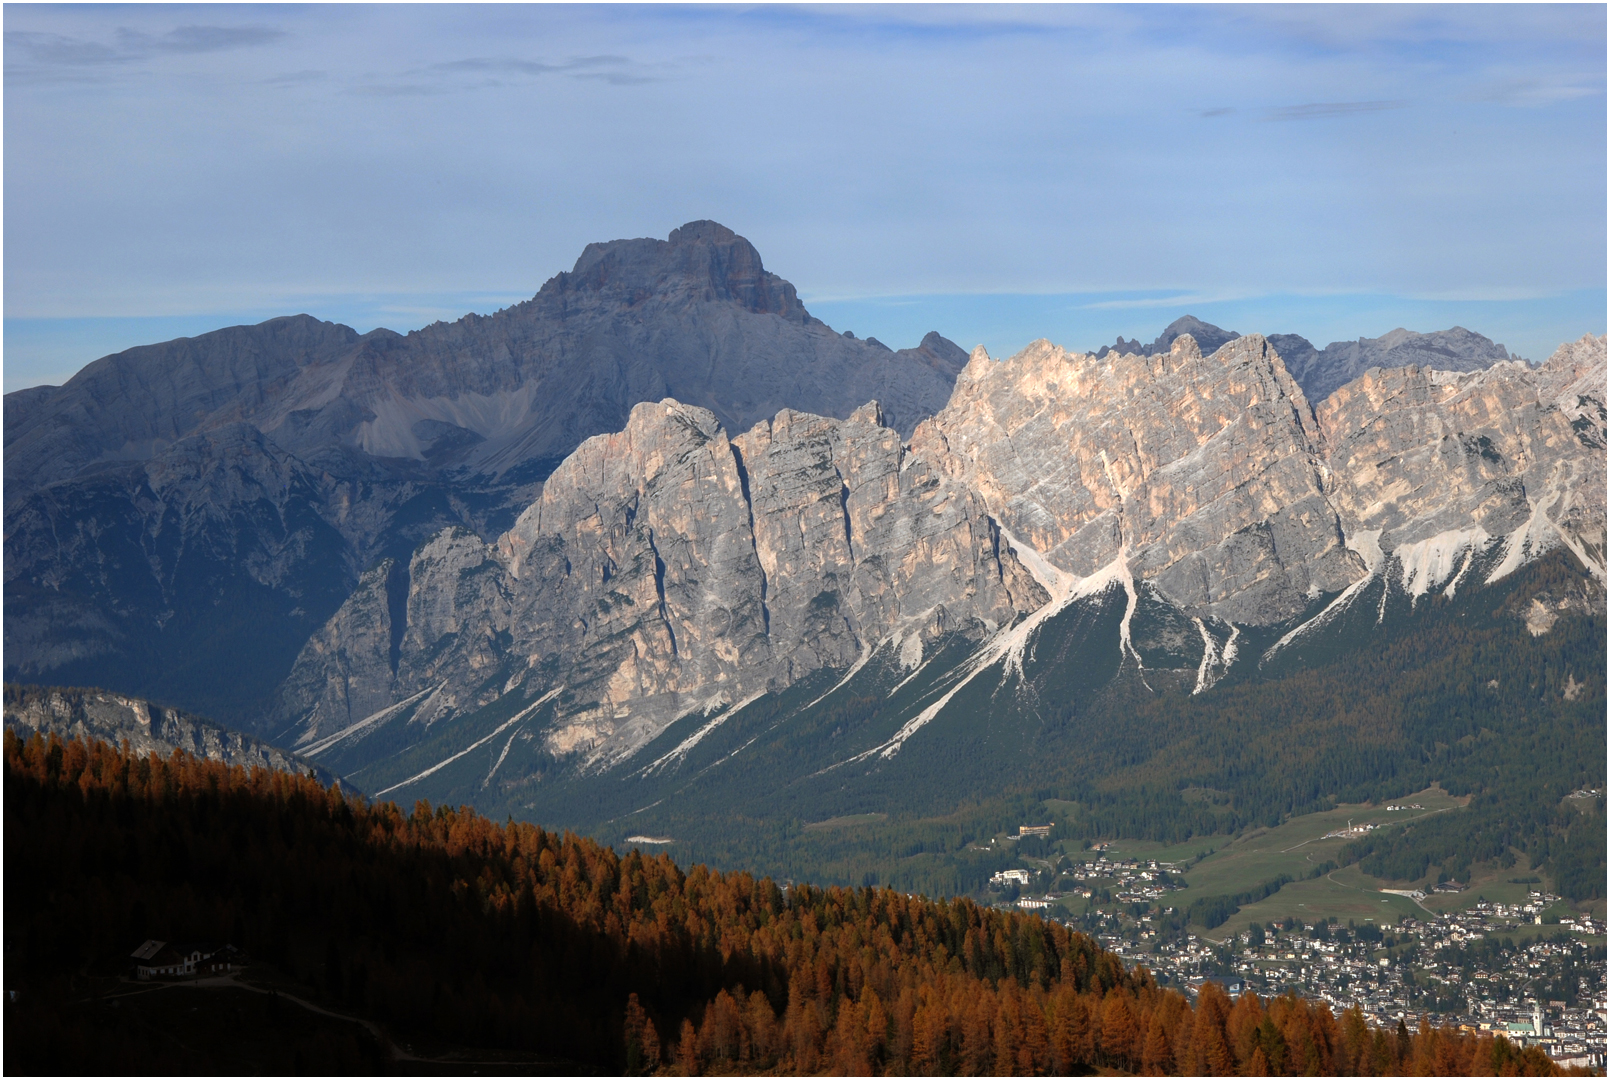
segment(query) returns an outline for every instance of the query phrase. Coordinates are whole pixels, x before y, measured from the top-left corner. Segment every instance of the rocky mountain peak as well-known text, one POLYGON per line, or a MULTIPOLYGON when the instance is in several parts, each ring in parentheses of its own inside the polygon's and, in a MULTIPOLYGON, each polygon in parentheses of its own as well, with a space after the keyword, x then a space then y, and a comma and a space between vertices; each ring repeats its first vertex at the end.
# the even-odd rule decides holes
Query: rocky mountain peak
POLYGON ((1152 345, 1150 351, 1154 354, 1172 346, 1179 337, 1188 335, 1193 338, 1204 355, 1210 355, 1223 345, 1241 336, 1238 332, 1221 328, 1190 315, 1185 315, 1170 323, 1152 345))
POLYGON ((503 533, 540 494, 552 469, 590 437, 630 426, 634 409, 670 398, 704 409, 723 432, 742 432, 785 408, 842 420, 875 399, 889 429, 864 425, 894 443, 946 403, 965 353, 935 333, 900 351, 841 335, 806 313, 792 285, 766 270, 752 243, 720 224, 700 220, 659 238, 589 245, 573 267, 520 305, 398 334, 380 328, 366 335, 303 314, 132 349, 94 362, 62 387, 6 395, 6 671, 41 681, 95 684, 201 707, 233 722, 255 693, 236 669, 240 656, 258 658, 249 678, 279 682, 299 647, 359 583, 359 569, 389 558, 401 568, 420 544, 453 525, 473 529, 477 543, 503 533))
POLYGON ((967 352, 935 331, 930 331, 923 338, 917 349, 910 351, 914 356, 947 378, 953 380, 967 364, 970 356, 967 352))
POLYGON ((1187 314, 1174 320, 1164 330, 1150 345, 1142 345, 1139 340, 1129 341, 1119 336, 1113 346, 1105 346, 1094 354, 1099 359, 1109 354, 1153 356, 1168 352, 1180 336, 1191 336, 1205 355, 1210 355, 1221 346, 1241 335, 1234 331, 1226 330, 1187 314))
POLYGON ((1009 533, 1073 582, 1107 574, 1147 582, 1191 612, 1262 625, 1289 617, 1305 605, 1310 591, 1342 589, 1358 574, 1352 557, 1344 548, 1313 460, 1317 428, 1301 390, 1263 335, 1237 337, 1204 358, 1194 336, 1181 333, 1162 355, 1070 353, 1043 340, 975 375, 978 353, 958 383, 950 404, 917 434, 912 451, 932 454, 946 474, 962 478, 981 493, 991 513, 1009 533), (1266 539, 1272 534, 1305 557, 1291 560, 1266 539))
POLYGON ((1607 433, 1606 392, 1607 380, 1606 337, 1588 334, 1575 341, 1562 344, 1537 372, 1540 400, 1552 404, 1568 417, 1579 440, 1591 446, 1596 441, 1600 447, 1605 445, 1607 433))
POLYGON ((731 245, 738 242, 748 247, 748 242, 726 226, 709 219, 701 219, 672 230, 668 237, 668 243, 674 246, 702 243, 718 245, 731 245))
MULTIPOLYGON (((1372 367, 1393 368, 1415 365, 1445 371, 1475 371, 1512 358, 1503 345, 1456 325, 1445 331, 1422 333, 1399 327, 1380 337, 1333 343, 1320 350, 1304 337, 1294 334, 1270 334, 1267 338, 1309 401, 1316 404, 1372 367)), ((1093 354, 1100 359, 1111 354, 1153 356, 1167 353, 1181 336, 1192 336, 1206 357, 1241 335, 1185 315, 1171 322, 1150 346, 1119 336, 1114 345, 1104 347, 1093 354)))
POLYGON ((733 301, 755 314, 775 314, 796 323, 814 322, 798 299, 794 285, 765 270, 759 253, 748 240, 715 221, 700 220, 673 230, 666 241, 644 238, 589 244, 568 274, 560 274, 544 285, 544 292, 587 291, 621 296, 632 305, 654 296, 673 296, 681 292, 706 301, 733 301))

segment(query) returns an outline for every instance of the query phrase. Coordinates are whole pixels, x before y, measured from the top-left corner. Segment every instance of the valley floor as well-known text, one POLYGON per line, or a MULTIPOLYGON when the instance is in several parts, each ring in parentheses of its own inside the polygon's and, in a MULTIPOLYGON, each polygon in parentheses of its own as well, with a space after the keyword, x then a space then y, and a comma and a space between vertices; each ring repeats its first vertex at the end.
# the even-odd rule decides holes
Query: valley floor
MULTIPOLYGON (((1434 787, 1383 806, 1347 805, 1235 836, 1199 837, 1182 844, 1122 840, 1100 845, 1099 850, 1019 856, 1016 862, 1043 884, 1057 871, 1049 889, 1016 897, 985 893, 997 903, 1032 908, 1089 933, 1131 965, 1143 966, 1169 985, 1192 989, 1207 979, 1266 995, 1292 991, 1345 1009, 1356 1004, 1373 1023, 1389 1025, 1424 1013, 1538 1046, 1561 1065, 1605 1066, 1607 985, 1604 899, 1574 905, 1562 900, 1522 858, 1510 867, 1478 866, 1465 884, 1381 881, 1362 872, 1357 863, 1337 868, 1334 860, 1351 839, 1382 829, 1392 830, 1443 813, 1459 813, 1467 802, 1434 787), (1277 886, 1269 895, 1243 903, 1214 927, 1180 917, 1222 897, 1255 894, 1264 883, 1277 886)), ((993 844, 1012 843, 1004 833, 993 844)))

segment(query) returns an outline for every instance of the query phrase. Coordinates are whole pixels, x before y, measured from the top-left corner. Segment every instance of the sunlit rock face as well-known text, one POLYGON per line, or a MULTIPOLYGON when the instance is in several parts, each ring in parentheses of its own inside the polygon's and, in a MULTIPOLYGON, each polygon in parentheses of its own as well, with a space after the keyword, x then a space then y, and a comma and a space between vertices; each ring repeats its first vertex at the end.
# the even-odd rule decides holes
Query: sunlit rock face
POLYGON ((1464 375, 1416 367, 1370 371, 1326 399, 1318 413, 1329 463, 1339 479, 1333 497, 1349 534, 1375 533, 1382 552, 1397 552, 1404 565, 1462 545, 1479 546, 1497 537, 1510 538, 1511 568, 1524 556, 1520 548, 1566 543, 1587 565, 1604 567, 1604 339, 1588 338, 1563 348, 1540 370, 1512 361, 1464 375), (1588 385, 1597 360, 1597 385, 1588 385))
POLYGON ((1602 574, 1604 559, 1604 339, 1588 337, 1564 347, 1539 370, 1508 360, 1468 374, 1416 367, 1372 369, 1312 409, 1269 343, 1257 334, 1236 338, 1204 358, 1188 335, 1176 337, 1168 354, 1089 356, 1041 342, 1000 363, 976 351, 947 408, 918 430, 912 446, 929 450, 947 472, 977 490, 1002 526, 1069 574, 1087 577, 1120 558, 1128 571, 1190 614, 1264 626, 1291 618, 1317 595, 1345 588, 1396 555, 1404 572, 1443 583, 1458 570, 1464 553, 1507 537, 1510 563, 1563 542, 1602 574))
POLYGON ((1240 336, 1205 358, 1189 335, 1176 337, 1169 352, 1152 356, 1071 354, 1043 340, 999 364, 977 351, 959 379, 950 406, 917 432, 913 448, 933 448, 949 474, 977 489, 1001 525, 1062 570, 1082 578, 1117 560, 1183 608, 1237 622, 1271 623, 1299 612, 1313 593, 1341 588, 1364 573, 1359 558, 1348 550, 1330 500, 1313 410, 1262 336, 1240 336))
POLYGON ((866 651, 896 635, 928 640, 953 630, 984 636, 1043 604, 1047 595, 1004 544, 976 495, 908 450, 873 405, 842 421, 785 410, 734 439, 704 410, 669 400, 636 408, 623 431, 590 439, 562 464, 512 529, 490 546, 461 531, 445 532, 416 553, 408 570, 407 621, 393 666, 382 653, 385 635, 356 629, 380 610, 387 576, 376 571, 304 652, 285 689, 282 713, 305 746, 407 695, 440 685, 432 716, 475 706, 532 681, 566 686, 564 720, 548 735, 553 751, 607 759, 630 753, 679 716, 785 686, 820 668, 849 668, 866 651))

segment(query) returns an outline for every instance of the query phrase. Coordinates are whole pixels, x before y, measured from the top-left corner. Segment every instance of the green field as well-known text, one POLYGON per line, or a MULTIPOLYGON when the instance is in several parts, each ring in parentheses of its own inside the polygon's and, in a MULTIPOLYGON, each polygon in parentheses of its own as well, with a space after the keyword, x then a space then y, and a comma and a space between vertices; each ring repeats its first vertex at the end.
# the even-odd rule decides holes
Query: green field
MULTIPOLYGON (((1285 874, 1294 880, 1266 899, 1244 906, 1228 922, 1210 932, 1195 928, 1215 941, 1237 932, 1255 921, 1265 923, 1292 917, 1310 921, 1325 917, 1361 922, 1367 919, 1395 923, 1402 917, 1471 906, 1481 894, 1489 900, 1511 902, 1524 898, 1530 886, 1508 883, 1506 878, 1528 875, 1524 865, 1488 875, 1492 882, 1479 879, 1467 893, 1429 897, 1423 907, 1408 897, 1383 894, 1379 889, 1410 886, 1383 882, 1364 876, 1354 865, 1308 880, 1318 866, 1333 861, 1354 836, 1331 834, 1366 824, 1391 829, 1434 814, 1460 812, 1465 802, 1433 787, 1387 805, 1418 804, 1419 809, 1387 810, 1384 805, 1342 805, 1332 810, 1296 817, 1278 826, 1248 831, 1237 837, 1207 836, 1172 845, 1136 840, 1114 840, 1105 853, 1113 859, 1151 859, 1188 866, 1185 874, 1189 887, 1168 897, 1167 903, 1184 911, 1196 899, 1243 893, 1285 874)), ((1084 901, 1072 898, 1065 906, 1073 913, 1084 911, 1084 901)))
MULTIPOLYGON (((1244 905, 1227 922, 1211 930, 1192 928, 1212 941, 1221 941, 1256 922, 1267 924, 1292 917, 1307 922, 1328 917, 1339 921, 1397 923, 1400 919, 1469 908, 1481 900, 1511 904, 1525 901, 1530 890, 1550 887, 1549 879, 1522 859, 1509 868, 1481 867, 1463 893, 1431 894, 1418 902, 1411 897, 1382 893, 1380 889, 1422 887, 1427 883, 1386 882, 1367 876, 1355 865, 1342 867, 1317 878, 1307 877, 1320 865, 1333 861, 1352 837, 1326 835, 1353 826, 1373 824, 1380 828, 1398 827, 1434 814, 1460 812, 1465 803, 1435 786, 1387 805, 1419 804, 1420 809, 1386 810, 1384 806, 1344 805, 1330 811, 1300 816, 1273 828, 1252 830, 1238 837, 1199 837, 1178 845, 1122 840, 1113 842, 1105 853, 1111 858, 1141 858, 1181 864, 1190 887, 1169 895, 1166 904, 1185 910, 1196 899, 1246 892, 1283 874, 1295 879, 1264 900, 1244 905), (1510 880, 1532 876, 1543 878, 1538 884, 1510 880)), ((1511 935, 1518 940, 1558 933, 1557 925, 1524 925, 1511 935)), ((1086 901, 1071 897, 1063 906, 1073 915, 1085 911, 1086 901)), ((1582 906, 1603 920, 1605 905, 1603 900, 1582 906)), ((1575 909, 1562 900, 1558 906, 1561 913, 1575 909)))
POLYGON ((1219 844, 1213 854, 1191 868, 1188 878, 1191 887, 1175 896, 1176 905, 1185 906, 1200 897, 1231 894, 1252 888, 1283 873, 1300 880, 1320 864, 1335 860, 1341 849, 1355 837, 1327 835, 1355 826, 1374 825, 1381 828, 1399 826, 1436 813, 1458 812, 1464 803, 1433 787, 1389 805, 1417 804, 1424 809, 1390 811, 1381 806, 1343 805, 1333 810, 1296 817, 1276 827, 1254 829, 1227 843, 1219 844))
POLYGON ((1265 924, 1289 918, 1311 923, 1321 918, 1334 918, 1344 923, 1372 920, 1382 924, 1394 924, 1405 916, 1424 917, 1427 912, 1408 897, 1381 894, 1377 890, 1382 883, 1366 877, 1354 867, 1347 867, 1319 879, 1289 883, 1276 893, 1262 901, 1244 906, 1224 924, 1209 931, 1198 928, 1198 932, 1215 941, 1223 940, 1257 922, 1265 924))

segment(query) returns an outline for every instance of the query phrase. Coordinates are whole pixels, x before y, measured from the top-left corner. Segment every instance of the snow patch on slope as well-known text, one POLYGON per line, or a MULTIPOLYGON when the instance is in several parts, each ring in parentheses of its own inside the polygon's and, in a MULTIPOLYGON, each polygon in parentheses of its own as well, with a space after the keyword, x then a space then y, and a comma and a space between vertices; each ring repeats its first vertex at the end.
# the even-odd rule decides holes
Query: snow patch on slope
POLYGON ((1216 639, 1209 632, 1203 620, 1198 617, 1192 619, 1203 641, 1204 651, 1198 670, 1196 683, 1191 694, 1197 694, 1211 688, 1215 681, 1212 676, 1213 668, 1223 661, 1216 639))
POLYGON ((1503 558, 1486 579, 1487 585, 1496 582, 1555 547, 1563 545, 1573 552, 1588 571, 1603 583, 1606 575, 1605 567, 1590 556, 1579 542, 1553 523, 1548 512, 1570 497, 1570 491, 1566 488, 1562 474, 1568 471, 1565 462, 1558 462, 1542 496, 1532 502, 1532 512, 1526 524, 1505 538, 1503 558))
POLYGON ((1492 539, 1478 526, 1467 530, 1450 530, 1413 543, 1399 545, 1391 554, 1401 568, 1398 577, 1404 592, 1414 601, 1446 582, 1445 594, 1452 596, 1459 576, 1469 567, 1473 552, 1483 548, 1492 539))
POLYGON ((866 664, 876 650, 863 642, 860 654, 855 662, 845 674, 834 686, 804 707, 801 712, 807 711, 836 692, 850 681, 866 664))
POLYGON ((1280 651, 1306 633, 1325 626, 1349 607, 1357 597, 1376 577, 1385 560, 1379 541, 1381 530, 1362 530, 1352 536, 1343 538, 1347 547, 1361 557, 1366 567, 1366 574, 1346 588, 1317 614, 1286 633, 1264 652, 1259 662, 1260 667, 1280 651))

